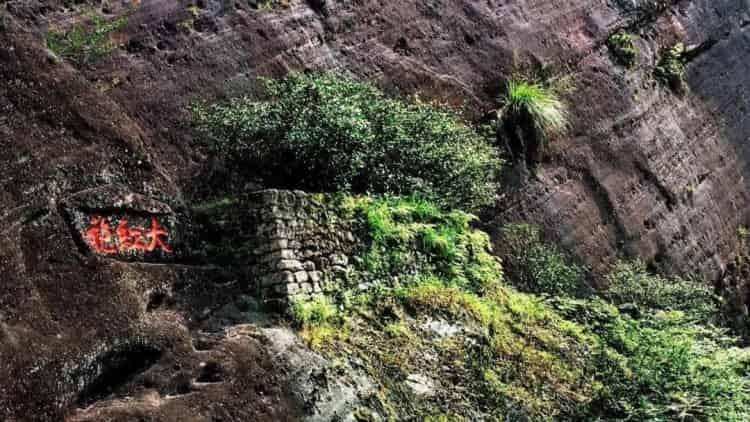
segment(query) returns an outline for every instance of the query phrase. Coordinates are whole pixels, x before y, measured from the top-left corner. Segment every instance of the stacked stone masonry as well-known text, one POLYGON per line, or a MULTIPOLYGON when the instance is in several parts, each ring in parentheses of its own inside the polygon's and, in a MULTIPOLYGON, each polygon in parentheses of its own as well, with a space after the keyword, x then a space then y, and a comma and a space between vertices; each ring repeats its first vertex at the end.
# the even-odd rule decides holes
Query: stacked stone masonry
POLYGON ((289 299, 306 298, 334 289, 349 269, 350 260, 363 245, 356 234, 355 221, 344 216, 332 203, 330 195, 310 194, 300 191, 265 190, 249 194, 246 199, 248 220, 244 223, 253 225, 246 233, 250 234, 249 245, 251 249, 248 265, 249 273, 262 297, 269 299, 289 299))

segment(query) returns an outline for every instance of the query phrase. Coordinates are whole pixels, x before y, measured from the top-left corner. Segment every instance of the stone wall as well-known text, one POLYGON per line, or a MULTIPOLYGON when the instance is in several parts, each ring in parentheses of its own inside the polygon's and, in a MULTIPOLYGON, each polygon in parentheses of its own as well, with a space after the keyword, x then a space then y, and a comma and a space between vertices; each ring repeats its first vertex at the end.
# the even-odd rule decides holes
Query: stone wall
POLYGON ((219 229, 226 234, 213 241, 224 242, 231 253, 240 253, 244 273, 248 276, 249 287, 266 300, 286 301, 291 298, 308 298, 318 293, 331 290, 343 280, 351 260, 364 245, 357 234, 360 230, 355 220, 344 216, 331 195, 310 194, 300 191, 264 190, 245 195, 232 205, 232 212, 226 213, 219 229))

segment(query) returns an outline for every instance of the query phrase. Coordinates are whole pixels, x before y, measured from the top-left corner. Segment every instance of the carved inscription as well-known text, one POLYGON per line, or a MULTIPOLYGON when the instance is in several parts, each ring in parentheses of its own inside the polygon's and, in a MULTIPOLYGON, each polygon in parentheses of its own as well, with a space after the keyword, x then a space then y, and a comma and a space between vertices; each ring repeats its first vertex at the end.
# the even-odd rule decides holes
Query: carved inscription
POLYGON ((168 230, 161 226, 157 217, 151 217, 151 225, 147 228, 135 226, 130 226, 127 218, 122 216, 116 224, 110 222, 109 218, 98 215, 90 216, 89 225, 83 232, 83 237, 95 251, 105 254, 112 254, 126 252, 134 250, 147 252, 151 252, 159 249, 166 253, 172 253, 173 249, 167 243, 169 235, 168 230))

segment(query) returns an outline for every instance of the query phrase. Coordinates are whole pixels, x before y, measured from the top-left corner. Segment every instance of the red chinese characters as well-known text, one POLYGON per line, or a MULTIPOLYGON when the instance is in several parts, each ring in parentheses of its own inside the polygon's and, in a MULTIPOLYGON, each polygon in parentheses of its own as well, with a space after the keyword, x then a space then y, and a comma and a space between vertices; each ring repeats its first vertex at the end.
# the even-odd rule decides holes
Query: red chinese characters
POLYGON ((156 217, 151 217, 151 226, 147 229, 139 227, 129 227, 127 218, 121 218, 114 230, 107 218, 100 216, 91 216, 89 227, 84 230, 83 236, 96 251, 107 254, 137 250, 150 252, 159 249, 167 253, 172 253, 173 249, 165 242, 169 232, 162 227, 156 217))

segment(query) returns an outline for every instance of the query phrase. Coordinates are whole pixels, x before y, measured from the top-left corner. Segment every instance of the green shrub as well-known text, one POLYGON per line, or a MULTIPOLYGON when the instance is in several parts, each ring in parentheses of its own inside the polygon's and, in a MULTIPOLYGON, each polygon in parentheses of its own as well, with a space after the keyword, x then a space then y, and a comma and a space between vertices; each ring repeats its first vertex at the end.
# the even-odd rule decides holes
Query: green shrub
POLYGON ((654 71, 656 78, 669 86, 676 93, 681 94, 685 92, 687 88, 685 77, 685 64, 686 50, 684 44, 678 43, 666 51, 654 71))
POLYGON ((620 394, 621 410, 632 420, 674 420, 741 421, 750 419, 750 402, 748 378, 745 374, 750 357, 748 351, 736 348, 736 341, 725 336, 721 331, 714 328, 690 324, 682 321, 683 313, 662 313, 647 320, 618 319, 610 326, 610 335, 606 340, 622 354, 627 357, 631 375, 625 384, 612 379, 613 396, 620 394))
POLYGON ((553 136, 565 133, 570 126, 567 106, 561 99, 559 90, 547 85, 514 76, 507 83, 505 98, 501 98, 502 107, 497 111, 499 119, 523 132, 520 137, 530 138, 523 140, 525 144, 529 154, 537 153, 542 150, 553 136))
POLYGON ((622 262, 618 263, 613 270, 606 278, 608 287, 604 294, 608 299, 617 304, 633 303, 641 308, 652 310, 674 310, 683 311, 688 317, 703 321, 709 321, 717 317, 719 312, 720 298, 714 294, 712 287, 705 283, 684 279, 667 279, 649 273, 642 262, 637 261, 632 263, 622 262))
POLYGON ((607 44, 611 52, 620 63, 627 67, 632 67, 635 63, 637 57, 638 51, 631 34, 622 30, 614 33, 607 39, 607 44))
POLYGON ((567 257, 554 247, 544 243, 538 228, 524 223, 504 225, 500 230, 497 250, 499 256, 503 259, 504 267, 509 282, 522 291, 537 293, 578 295, 587 292, 584 268, 570 261, 567 257))
POLYGON ((373 86, 336 75, 307 75, 293 73, 280 80, 267 80, 265 86, 268 99, 263 101, 244 99, 207 107, 199 106, 193 108, 196 124, 211 140, 216 151, 266 170, 268 178, 285 187, 302 188, 313 191, 341 191, 383 193, 402 195, 419 194, 447 207, 474 210, 492 203, 498 189, 496 175, 502 165, 495 150, 486 139, 465 123, 451 110, 438 105, 419 101, 409 102, 388 98, 373 86))
POLYGON ((563 317, 576 322, 601 341, 599 352, 592 355, 590 362, 596 365, 597 380, 604 386, 578 417, 587 420, 628 420, 671 421, 699 420, 714 421, 736 421, 747 420, 750 401, 746 372, 750 357, 748 350, 737 348, 737 339, 727 336, 723 330, 710 326, 699 325, 686 318, 686 313, 675 311, 650 313, 637 320, 622 314, 613 306, 597 298, 588 300, 564 298, 554 298, 549 302, 563 317))
POLYGON ((87 15, 87 22, 77 24, 70 30, 66 32, 60 32, 52 31, 48 32, 46 42, 48 48, 60 56, 70 58, 82 62, 93 60, 114 50, 119 46, 111 40, 111 35, 124 27, 128 23, 129 13, 114 20, 108 20, 101 14, 92 12, 87 15))

